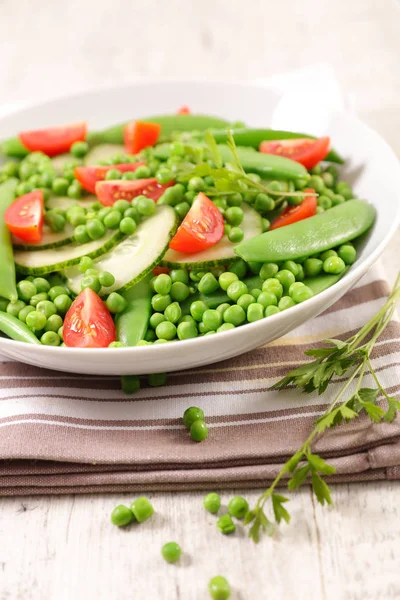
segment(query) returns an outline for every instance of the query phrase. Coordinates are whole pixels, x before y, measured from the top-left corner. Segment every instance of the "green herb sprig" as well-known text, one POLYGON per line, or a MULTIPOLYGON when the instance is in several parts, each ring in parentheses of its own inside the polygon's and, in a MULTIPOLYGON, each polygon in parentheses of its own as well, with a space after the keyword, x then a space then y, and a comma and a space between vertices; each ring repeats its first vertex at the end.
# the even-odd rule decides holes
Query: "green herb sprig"
POLYGON ((298 488, 307 481, 311 482, 312 490, 320 504, 332 504, 331 491, 324 477, 335 473, 335 468, 317 454, 313 453, 311 447, 314 440, 328 429, 348 422, 366 413, 373 423, 392 422, 400 408, 400 402, 394 397, 389 396, 381 384, 371 363, 370 357, 376 341, 390 322, 400 296, 400 272, 393 289, 384 305, 371 320, 355 334, 345 341, 330 339, 324 340, 329 346, 305 351, 306 355, 314 357, 314 361, 305 364, 291 371, 281 380, 271 387, 272 390, 282 390, 292 386, 306 393, 317 391, 321 395, 335 376, 341 377, 349 372, 350 375, 324 413, 315 421, 313 429, 307 439, 292 457, 285 463, 268 489, 259 497, 254 508, 247 513, 244 521, 245 525, 250 525, 249 536, 257 543, 262 533, 273 535, 277 524, 290 521, 290 514, 284 505, 289 499, 275 491, 283 478, 288 478, 287 487, 290 492, 298 488), (371 374, 375 384, 373 388, 362 387, 364 377, 367 373, 371 374), (387 405, 386 410, 376 403, 379 396, 383 396, 387 405), (266 506, 270 500, 273 517, 268 517, 265 511, 266 506), (355 390, 349 393, 351 384, 355 385, 355 390))

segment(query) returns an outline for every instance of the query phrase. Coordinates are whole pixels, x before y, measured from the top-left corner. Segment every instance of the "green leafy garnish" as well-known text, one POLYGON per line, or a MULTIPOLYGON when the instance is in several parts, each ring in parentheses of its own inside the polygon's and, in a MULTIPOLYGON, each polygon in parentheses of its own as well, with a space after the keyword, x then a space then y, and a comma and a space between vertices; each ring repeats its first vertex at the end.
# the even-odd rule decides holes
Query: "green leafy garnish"
POLYGON ((283 504, 289 500, 275 492, 276 487, 286 478, 289 492, 297 489, 306 482, 310 483, 319 504, 332 504, 331 491, 324 477, 335 473, 335 468, 311 450, 312 441, 328 429, 350 421, 363 414, 367 415, 373 423, 392 422, 400 408, 400 403, 396 398, 389 396, 380 383, 370 361, 370 355, 378 338, 390 322, 400 296, 400 272, 392 291, 384 305, 371 320, 354 335, 344 341, 333 339, 325 340, 327 347, 309 350, 304 354, 314 357, 314 361, 305 364, 291 371, 282 379, 272 386, 272 390, 283 390, 289 386, 297 388, 306 393, 317 392, 322 395, 333 378, 349 373, 349 377, 326 410, 315 422, 313 429, 307 439, 294 455, 285 463, 271 485, 259 498, 254 508, 248 512, 244 521, 245 525, 250 525, 249 535, 255 542, 259 541, 262 532, 273 535, 275 528, 283 519, 288 523, 291 517, 283 504), (371 374, 375 384, 373 388, 361 387, 366 372, 371 374), (265 512, 265 506, 270 500, 273 517, 269 518, 265 512), (377 402, 379 396, 383 396, 387 406, 385 411, 377 402), (347 393, 352 383, 356 388, 351 394, 347 393))

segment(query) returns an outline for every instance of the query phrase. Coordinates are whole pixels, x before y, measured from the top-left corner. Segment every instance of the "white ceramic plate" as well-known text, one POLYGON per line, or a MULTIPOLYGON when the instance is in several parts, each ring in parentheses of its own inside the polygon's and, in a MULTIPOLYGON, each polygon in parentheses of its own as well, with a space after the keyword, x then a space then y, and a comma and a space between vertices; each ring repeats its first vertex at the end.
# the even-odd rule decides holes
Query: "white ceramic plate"
POLYGON ((98 129, 114 123, 152 114, 173 113, 183 104, 189 105, 194 112, 214 114, 233 120, 242 120, 251 126, 284 128, 282 110, 290 110, 290 123, 293 128, 293 114, 296 114, 296 129, 318 135, 329 134, 336 149, 349 159, 342 176, 350 181, 359 197, 367 199, 377 207, 377 220, 352 268, 340 282, 312 299, 275 316, 219 334, 169 344, 117 349, 74 349, 32 345, 0 338, 0 352, 10 357, 27 363, 52 369, 88 374, 110 375, 167 372, 216 362, 245 352, 279 337, 326 309, 355 284, 382 252, 395 232, 400 220, 400 163, 390 148, 378 134, 349 114, 341 113, 333 114, 323 131, 319 130, 321 121, 317 108, 312 102, 302 104, 303 112, 295 105, 291 106, 277 91, 254 85, 184 82, 165 82, 134 85, 58 99, 11 114, 0 119, 1 138, 14 135, 20 130, 71 122, 87 119, 91 129, 98 129), (279 114, 279 126, 276 120, 279 114))

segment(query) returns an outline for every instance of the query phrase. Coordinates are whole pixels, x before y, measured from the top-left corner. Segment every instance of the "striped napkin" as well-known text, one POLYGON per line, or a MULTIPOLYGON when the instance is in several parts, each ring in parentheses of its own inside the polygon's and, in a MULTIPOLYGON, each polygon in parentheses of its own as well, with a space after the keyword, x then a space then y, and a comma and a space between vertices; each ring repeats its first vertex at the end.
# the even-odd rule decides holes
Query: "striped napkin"
MULTIPOLYGON (((300 446, 310 431, 313 422, 324 410, 340 384, 331 385, 323 396, 301 394, 297 391, 271 392, 269 386, 293 368, 305 362, 304 349, 317 346, 326 337, 346 338, 357 330, 382 306, 389 291, 379 268, 375 265, 356 287, 321 315, 282 338, 239 357, 205 367, 170 374, 168 385, 161 388, 144 387, 137 395, 127 396, 120 391, 118 378, 64 374, 25 365, 3 358, 0 364, 0 495, 44 494, 205 489, 266 486, 286 459, 300 446), (203 407, 209 427, 209 438, 200 444, 192 442, 181 420, 184 410, 191 405, 203 407)), ((372 424, 367 418, 361 417, 348 424, 331 430, 317 441, 316 450, 336 466, 337 472, 332 481, 400 479, 400 418, 389 424, 372 424)), ((384 386, 392 396, 400 392, 400 322, 393 320, 377 342, 372 362, 384 386)), ((365 385, 373 384, 371 377, 366 375, 365 385)))

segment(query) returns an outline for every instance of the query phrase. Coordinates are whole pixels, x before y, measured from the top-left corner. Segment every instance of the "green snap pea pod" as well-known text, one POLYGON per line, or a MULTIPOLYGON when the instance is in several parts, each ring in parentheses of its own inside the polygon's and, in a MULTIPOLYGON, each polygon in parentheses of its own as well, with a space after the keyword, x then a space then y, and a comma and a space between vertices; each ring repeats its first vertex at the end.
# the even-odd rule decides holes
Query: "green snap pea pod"
POLYGON ((304 279, 303 283, 310 288, 314 292, 314 296, 324 291, 336 283, 349 271, 350 267, 346 267, 340 274, 330 275, 326 274, 304 279))
POLYGON ((24 146, 18 137, 14 137, 16 138, 11 138, 3 141, 0 145, 0 149, 2 154, 9 157, 16 158, 22 158, 29 154, 29 150, 24 146))
MULTIPOLYGON (((238 146, 250 146, 257 149, 262 141, 269 141, 305 138, 312 139, 316 139, 315 137, 307 134, 280 130, 266 129, 260 129, 242 128, 240 129, 233 129, 232 131, 235 142, 238 146)), ((341 164, 345 163, 343 159, 335 150, 331 149, 325 160, 331 162, 341 164)), ((228 131, 226 130, 212 131, 212 133, 217 143, 226 143, 228 131)))
POLYGON ((6 210, 15 198, 15 190, 19 180, 12 178, 0 185, 0 295, 14 301, 17 297, 15 267, 10 233, 4 221, 4 215, 6 210))
MULTIPOLYGON (((304 166, 297 162, 287 158, 275 155, 256 152, 253 148, 245 147, 237 147, 237 153, 240 161, 245 171, 255 173, 265 178, 296 180, 301 179, 307 180, 310 176, 304 166)), ((218 147, 223 162, 232 162, 233 158, 232 153, 228 146, 220 143, 218 147)))
POLYGON ((0 331, 13 340, 36 344, 40 344, 39 340, 27 326, 27 325, 12 315, 2 311, 0 311, 0 331))
POLYGON ((151 312, 151 302, 152 292, 149 283, 152 277, 151 274, 135 285, 127 290, 120 293, 127 302, 126 308, 116 316, 115 320, 117 335, 117 340, 122 342, 127 346, 135 346, 139 341, 143 339, 146 333, 151 312))
POLYGON ((351 200, 336 206, 329 210, 309 218, 262 234, 238 245, 234 252, 246 261, 265 262, 275 262, 302 258, 316 254, 335 247, 358 237, 368 230, 374 222, 376 212, 373 206, 362 200, 351 200))
MULTIPOLYGON (((162 116, 161 115, 137 119, 146 122, 158 123, 161 127, 161 139, 169 139, 174 132, 183 132, 196 130, 201 131, 209 129, 218 129, 229 126, 229 122, 223 119, 217 117, 205 115, 167 115, 162 116)), ((123 136, 124 128, 127 123, 122 123, 97 132, 88 132, 87 141, 92 145, 102 143, 120 144, 123 143, 123 136)))

